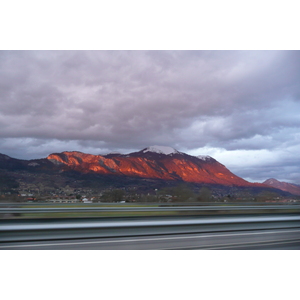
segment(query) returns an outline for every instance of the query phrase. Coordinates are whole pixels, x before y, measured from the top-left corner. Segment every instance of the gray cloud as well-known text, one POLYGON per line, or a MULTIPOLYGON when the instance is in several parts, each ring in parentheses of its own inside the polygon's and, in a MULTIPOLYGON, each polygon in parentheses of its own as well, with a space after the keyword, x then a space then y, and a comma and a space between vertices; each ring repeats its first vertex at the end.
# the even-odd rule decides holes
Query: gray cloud
MULTIPOLYGON (((153 144, 169 145, 186 152, 204 154, 199 152, 211 148, 211 154, 226 153, 219 156, 229 169, 233 168, 238 175, 255 180, 263 180, 270 177, 300 182, 299 159, 291 151, 299 151, 300 139, 299 133, 300 121, 298 114, 300 110, 300 51, 0 51, 0 152, 19 158, 31 158, 44 157, 54 151, 75 150, 96 154, 112 151, 129 152, 153 144), (237 150, 246 160, 250 153, 264 149, 272 159, 269 166, 245 166, 242 159, 237 161, 234 155, 237 150), (289 170, 288 162, 293 157, 293 172, 289 170)), ((263 165, 263 160, 268 161, 267 156, 257 160, 263 165)))

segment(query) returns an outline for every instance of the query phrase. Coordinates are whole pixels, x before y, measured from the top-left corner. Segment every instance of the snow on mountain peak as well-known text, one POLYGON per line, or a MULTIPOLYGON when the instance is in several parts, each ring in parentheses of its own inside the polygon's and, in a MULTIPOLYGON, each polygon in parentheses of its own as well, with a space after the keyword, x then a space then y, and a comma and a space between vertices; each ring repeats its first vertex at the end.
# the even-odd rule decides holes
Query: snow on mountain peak
POLYGON ((168 155, 173 154, 179 154, 180 152, 175 149, 171 147, 165 146, 160 146, 154 145, 156 146, 151 146, 143 150, 143 153, 149 152, 153 152, 155 153, 168 155))
POLYGON ((210 159, 211 157, 207 155, 198 155, 197 158, 198 158, 205 161, 210 159))

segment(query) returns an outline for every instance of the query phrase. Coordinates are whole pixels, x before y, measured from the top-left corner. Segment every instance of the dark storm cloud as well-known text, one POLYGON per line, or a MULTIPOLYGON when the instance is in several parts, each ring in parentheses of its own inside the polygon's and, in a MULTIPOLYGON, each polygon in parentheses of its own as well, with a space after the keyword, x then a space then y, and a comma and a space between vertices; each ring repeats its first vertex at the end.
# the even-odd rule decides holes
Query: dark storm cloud
MULTIPOLYGON (((234 151, 243 151, 244 158, 252 151, 268 150, 269 157, 275 158, 270 164, 277 163, 276 168, 280 168, 280 161, 276 154, 281 153, 282 169, 291 155, 285 150, 294 151, 299 150, 300 106, 300 51, 0 51, 0 139, 1 152, 15 157, 32 158, 45 156, 51 152, 67 150, 78 150, 93 153, 112 151, 130 152, 152 144, 160 144, 172 146, 180 150, 195 153, 210 148, 212 153, 229 153, 223 163, 239 170, 235 165, 234 151)), ((290 177, 283 168, 280 176, 294 181, 300 172, 294 172, 290 177)), ((260 178, 249 170, 243 177, 260 178)), ((299 167, 300 161, 295 158, 299 167)))

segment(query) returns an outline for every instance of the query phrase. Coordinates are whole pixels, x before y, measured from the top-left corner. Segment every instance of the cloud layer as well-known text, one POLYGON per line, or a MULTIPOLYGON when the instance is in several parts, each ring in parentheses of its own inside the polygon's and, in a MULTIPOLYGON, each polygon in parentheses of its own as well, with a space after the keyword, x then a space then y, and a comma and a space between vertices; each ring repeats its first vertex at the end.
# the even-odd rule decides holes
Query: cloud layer
POLYGON ((270 177, 292 182, 300 183, 300 159, 298 154, 300 149, 300 51, 1 51, 0 58, 0 152, 14 157, 26 159, 44 157, 53 152, 76 150, 95 154, 113 151, 130 152, 155 144, 171 146, 181 151, 193 154, 210 154, 238 175, 252 181, 262 181, 270 177))

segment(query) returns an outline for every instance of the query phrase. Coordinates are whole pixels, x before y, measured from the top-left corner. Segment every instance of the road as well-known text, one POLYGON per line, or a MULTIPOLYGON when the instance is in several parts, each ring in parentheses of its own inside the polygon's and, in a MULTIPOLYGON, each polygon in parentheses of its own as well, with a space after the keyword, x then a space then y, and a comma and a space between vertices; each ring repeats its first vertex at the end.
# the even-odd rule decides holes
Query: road
POLYGON ((0 244, 0 250, 163 250, 173 250, 204 249, 208 250, 219 249, 230 250, 235 249, 239 250, 272 249, 291 249, 300 250, 300 228, 292 229, 255 230, 246 230, 233 232, 220 232, 193 234, 180 234, 125 237, 101 238, 75 239, 36 241, 23 241, 0 244))

